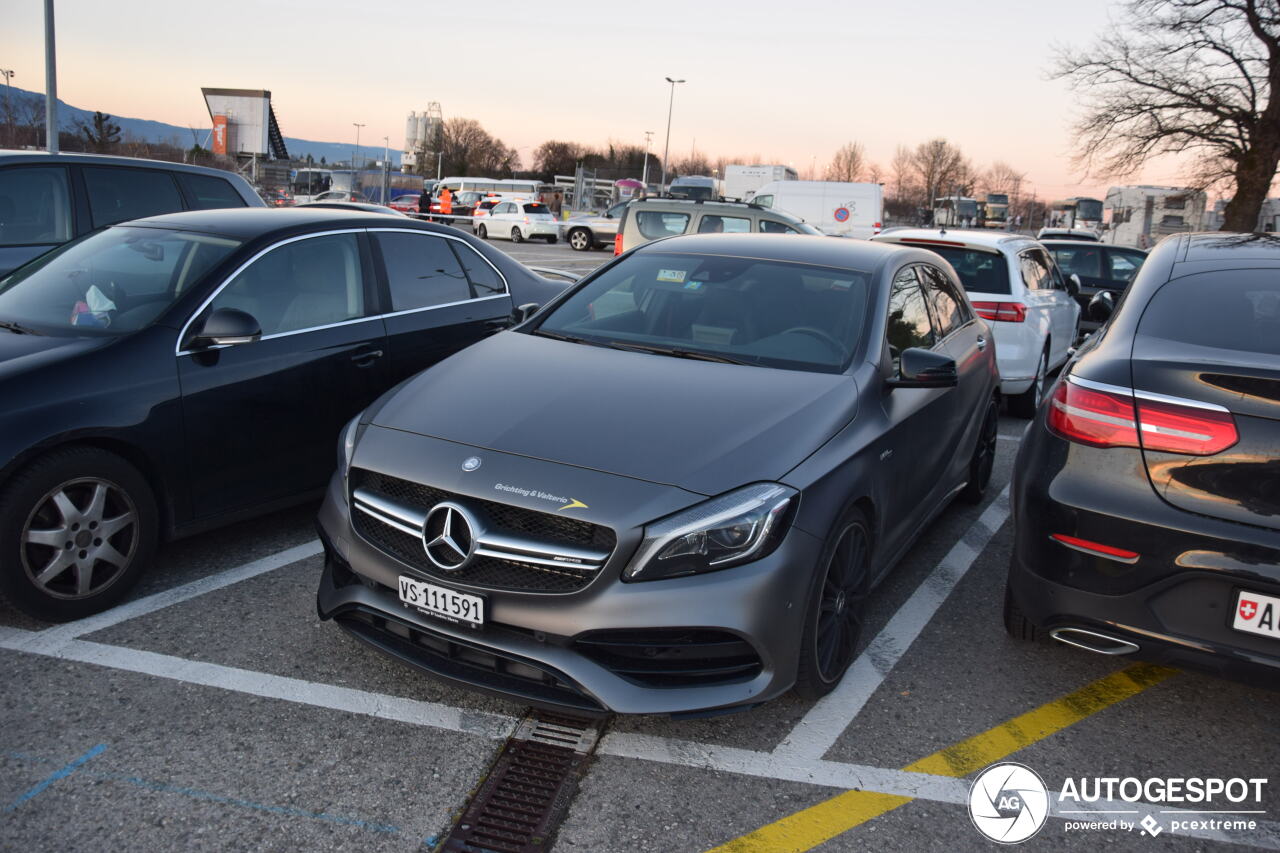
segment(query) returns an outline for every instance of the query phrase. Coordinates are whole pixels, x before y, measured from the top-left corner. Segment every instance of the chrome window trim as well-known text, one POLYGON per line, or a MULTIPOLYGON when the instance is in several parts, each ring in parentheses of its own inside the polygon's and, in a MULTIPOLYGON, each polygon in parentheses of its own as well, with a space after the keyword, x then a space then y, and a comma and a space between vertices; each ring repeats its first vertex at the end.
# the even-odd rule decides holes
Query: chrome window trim
POLYGON ((1148 400, 1230 414, 1230 409, 1220 405, 1191 399, 1172 396, 1098 382, 1081 378, 1074 375, 1069 375, 1066 381, 1090 389, 1108 393, 1130 396, 1148 400))
POLYGON ((504 287, 504 291, 487 296, 412 309, 369 315, 335 323, 261 336, 258 341, 269 340, 390 317, 506 297, 510 296, 509 284, 501 272, 489 259, 457 237, 412 229, 402 228, 348 228, 300 235, 280 241, 262 249, 235 269, 198 307, 183 325, 175 343, 175 357, 226 348, 221 345, 198 350, 187 350, 180 347, 192 324, 230 283, 243 271, 270 251, 285 245, 307 239, 353 233, 357 234, 382 231, 427 235, 460 242, 482 259, 494 270, 504 287))

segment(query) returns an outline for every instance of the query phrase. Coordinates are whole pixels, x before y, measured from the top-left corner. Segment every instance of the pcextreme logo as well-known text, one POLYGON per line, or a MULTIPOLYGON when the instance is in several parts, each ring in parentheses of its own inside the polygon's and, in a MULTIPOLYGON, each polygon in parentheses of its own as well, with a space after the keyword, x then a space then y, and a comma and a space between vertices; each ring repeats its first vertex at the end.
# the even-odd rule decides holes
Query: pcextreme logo
POLYGON ((588 504, 576 499, 559 496, 535 489, 529 489, 495 482, 494 489, 540 500, 557 503, 561 505, 556 511, 561 512, 568 510, 582 508, 589 508, 588 504))
POLYGON ((974 826, 984 837, 1002 844, 1016 844, 1031 838, 1042 828, 1050 811, 1051 796, 1056 799, 1056 814, 1064 819, 1063 830, 1070 833, 1108 831, 1132 832, 1152 839, 1167 830, 1183 833, 1212 832, 1245 833, 1258 830, 1258 816, 1266 813, 1261 805, 1268 778, 1179 778, 1094 777, 1066 778, 1060 790, 1051 795, 1042 779, 1032 768, 1007 761, 987 768, 972 782, 967 806, 974 826))

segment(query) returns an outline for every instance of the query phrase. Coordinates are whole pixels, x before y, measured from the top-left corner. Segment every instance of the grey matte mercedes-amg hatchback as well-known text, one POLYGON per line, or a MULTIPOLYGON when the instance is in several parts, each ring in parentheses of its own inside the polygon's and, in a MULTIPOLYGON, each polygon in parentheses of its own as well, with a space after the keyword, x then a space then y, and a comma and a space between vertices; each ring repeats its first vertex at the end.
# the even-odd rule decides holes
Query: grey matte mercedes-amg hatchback
POLYGON ((839 682, 857 651, 867 593, 952 498, 981 499, 991 471, 996 436, 998 379, 991 332, 968 303, 950 265, 928 250, 808 236, 706 235, 655 241, 625 255, 583 280, 531 319, 447 358, 380 399, 347 425, 320 519, 327 560, 318 595, 318 612, 374 646, 440 677, 536 705, 587 712, 679 713, 757 705, 794 687, 804 697, 822 696, 839 682))

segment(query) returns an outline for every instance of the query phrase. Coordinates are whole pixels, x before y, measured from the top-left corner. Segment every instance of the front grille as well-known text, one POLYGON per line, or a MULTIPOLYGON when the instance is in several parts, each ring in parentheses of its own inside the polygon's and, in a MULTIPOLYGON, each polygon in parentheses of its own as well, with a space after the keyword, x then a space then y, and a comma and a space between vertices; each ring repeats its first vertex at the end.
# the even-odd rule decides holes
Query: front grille
POLYGON ((611 528, 491 501, 457 495, 437 488, 362 469, 353 469, 350 476, 353 499, 352 524, 358 533, 376 547, 425 574, 443 580, 493 589, 560 593, 578 591, 591 582, 616 545, 616 537, 611 528), (516 544, 526 544, 532 549, 524 562, 517 553, 505 557, 476 555, 463 569, 443 571, 427 558, 421 535, 414 532, 416 523, 403 515, 423 517, 437 504, 446 501, 462 503, 484 520, 485 530, 516 544), (409 523, 397 525, 361 511, 359 495, 390 502, 385 506, 404 509, 399 520, 409 523), (557 552, 592 555, 580 565, 550 557, 557 552), (542 554, 541 566, 532 554, 542 554))
POLYGON ((363 607, 354 607, 335 615, 335 621, 362 640, 394 656, 437 675, 496 691, 532 702, 596 713, 603 710, 602 706, 559 671, 529 659, 458 640, 450 636, 425 630, 418 626, 363 607))
POLYGON ((753 647, 738 636, 722 630, 678 629, 633 629, 589 632, 578 636, 573 642, 574 649, 617 675, 634 683, 651 687, 690 687, 747 681, 759 674, 762 668, 761 660, 753 647))

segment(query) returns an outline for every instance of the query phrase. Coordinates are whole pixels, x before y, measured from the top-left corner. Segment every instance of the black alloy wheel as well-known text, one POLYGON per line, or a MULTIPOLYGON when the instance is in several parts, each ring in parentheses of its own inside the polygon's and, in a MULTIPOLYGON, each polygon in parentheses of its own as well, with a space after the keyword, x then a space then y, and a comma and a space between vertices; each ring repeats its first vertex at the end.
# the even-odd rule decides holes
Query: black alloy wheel
POLYGON ((803 636, 795 692, 804 699, 816 699, 832 691, 840 681, 855 658, 865 623, 865 608, 871 581, 871 536, 865 517, 856 509, 851 509, 842 518, 829 540, 821 580, 812 597, 803 636))
POLYGON ((992 475, 998 440, 998 406, 993 398, 988 405, 970 462, 968 482, 959 495, 960 499, 968 503, 976 504, 981 502, 985 495, 992 475))

